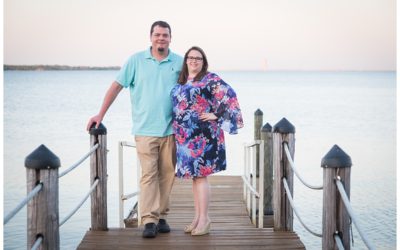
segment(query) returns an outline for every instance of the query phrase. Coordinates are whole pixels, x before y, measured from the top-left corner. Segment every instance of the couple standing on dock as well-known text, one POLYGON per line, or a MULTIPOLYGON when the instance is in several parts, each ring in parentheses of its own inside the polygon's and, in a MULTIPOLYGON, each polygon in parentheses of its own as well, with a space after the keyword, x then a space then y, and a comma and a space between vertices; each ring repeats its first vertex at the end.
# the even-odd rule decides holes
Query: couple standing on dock
POLYGON ((171 29, 168 23, 160 20, 152 24, 150 32, 151 47, 144 51, 132 55, 124 65, 106 93, 99 113, 90 119, 87 126, 88 131, 92 126, 98 127, 110 106, 123 88, 129 88, 131 97, 133 128, 132 133, 135 137, 137 152, 142 169, 140 184, 140 192, 139 209, 144 226, 143 237, 148 238, 155 238, 158 232, 163 233, 171 232, 166 219, 169 208, 169 197, 175 177, 175 164, 177 167, 176 176, 182 178, 192 178, 195 211, 193 221, 184 228, 185 232, 195 236, 208 234, 211 221, 208 214, 210 195, 210 188, 206 176, 226 169, 226 159, 223 129, 231 134, 236 134, 238 129, 243 127, 242 116, 234 90, 217 75, 208 71, 208 62, 204 51, 198 47, 192 47, 185 54, 184 58, 172 52, 169 48, 171 40, 171 29))

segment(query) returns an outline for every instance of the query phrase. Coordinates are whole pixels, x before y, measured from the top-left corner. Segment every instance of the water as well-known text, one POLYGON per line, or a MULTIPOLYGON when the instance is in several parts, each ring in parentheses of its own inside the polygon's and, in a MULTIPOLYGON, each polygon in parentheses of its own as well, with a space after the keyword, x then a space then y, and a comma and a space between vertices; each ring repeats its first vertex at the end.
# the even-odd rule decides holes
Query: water
MULTIPOLYGON (((222 174, 242 175, 243 150, 241 145, 253 138, 253 121, 255 109, 260 108, 264 114, 264 121, 274 125, 285 116, 296 128, 296 143, 295 162, 304 179, 315 185, 322 184, 322 171, 320 164, 322 158, 335 143, 351 156, 353 163, 351 177, 351 203, 367 236, 377 249, 396 249, 396 72, 217 72, 224 80, 232 85, 237 92, 244 116, 245 126, 236 136, 227 136, 228 170, 222 174)), ((74 163, 89 150, 89 136, 85 130, 87 119, 98 111, 105 92, 116 75, 117 71, 5 71, 4 79, 4 213, 8 214, 26 195, 26 183, 24 158, 43 143, 61 159, 61 172, 74 163)), ((118 227, 118 141, 132 141, 129 96, 126 90, 120 94, 103 121, 108 130, 108 192, 108 227, 118 227)), ((64 218, 79 202, 89 188, 89 162, 85 161, 80 167, 60 179, 60 219, 64 218)), ((305 187, 295 178, 294 189, 295 202, 304 222, 315 232, 321 233, 322 201, 322 191, 311 190, 305 187)), ((87 201, 79 211, 60 228, 62 249, 75 249, 90 226, 90 202, 87 201)), ((26 207, 4 227, 4 249, 26 249, 26 207)), ((135 152, 131 149, 125 149, 125 191, 132 192, 136 190, 135 152)), ((308 249, 321 249, 321 240, 305 231, 295 217, 294 228, 308 249)), ((366 249, 355 227, 353 225, 354 249, 366 249)), ((126 212, 131 205, 132 201, 126 204, 126 212)))

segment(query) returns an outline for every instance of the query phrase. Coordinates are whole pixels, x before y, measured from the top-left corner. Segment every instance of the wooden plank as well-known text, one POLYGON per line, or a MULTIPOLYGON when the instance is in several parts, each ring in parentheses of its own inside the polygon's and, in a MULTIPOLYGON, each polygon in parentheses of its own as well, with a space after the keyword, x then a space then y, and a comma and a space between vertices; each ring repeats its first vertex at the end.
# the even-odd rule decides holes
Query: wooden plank
POLYGON ((207 249, 282 249, 305 249, 303 244, 295 233, 282 231, 276 232, 271 228, 258 229, 252 224, 246 211, 246 207, 243 201, 243 184, 240 176, 217 176, 208 177, 211 188, 210 217, 212 221, 211 231, 209 235, 195 237, 183 232, 184 226, 190 223, 192 219, 194 210, 191 186, 192 181, 176 179, 174 185, 171 196, 171 202, 170 213, 168 216, 168 222, 171 227, 171 232, 166 234, 159 234, 155 239, 146 239, 142 238, 143 225, 139 228, 114 228, 107 231, 88 231, 84 237, 78 249, 82 250, 93 249, 103 250, 108 249, 118 250, 133 249, 175 249, 184 248, 190 246, 190 249, 200 250, 207 249))

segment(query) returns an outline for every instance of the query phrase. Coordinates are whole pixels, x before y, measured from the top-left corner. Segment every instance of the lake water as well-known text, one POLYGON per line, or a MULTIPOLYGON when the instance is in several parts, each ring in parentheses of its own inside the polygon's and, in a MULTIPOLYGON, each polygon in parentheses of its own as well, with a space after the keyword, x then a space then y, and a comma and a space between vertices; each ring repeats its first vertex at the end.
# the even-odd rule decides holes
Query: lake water
MULTIPOLYGON (((243 152, 242 143, 252 141, 254 112, 259 108, 264 112, 264 121, 274 125, 285 116, 296 128, 296 143, 295 162, 304 179, 311 184, 322 185, 321 159, 336 143, 352 158, 351 189, 351 203, 360 223, 370 241, 379 249, 396 249, 396 72, 216 72, 236 90, 244 116, 245 126, 236 136, 226 136, 228 168, 223 174, 242 175, 243 152)), ((88 118, 98 112, 105 93, 118 71, 4 71, 4 215, 8 214, 26 195, 26 172, 23 159, 40 145, 44 144, 61 159, 61 172, 80 159, 89 149, 89 136, 85 130, 88 118)), ((129 96, 126 90, 121 93, 103 121, 108 130, 108 217, 108 227, 118 227, 118 141, 132 141, 129 96)), ((80 201, 89 189, 89 162, 85 161, 80 167, 60 179, 60 219, 64 218, 80 201)), ((303 221, 315 232, 322 233, 322 191, 311 190, 303 186, 295 176, 294 191, 295 202, 303 221)), ((90 226, 90 201, 87 201, 79 211, 60 228, 61 249, 75 249, 90 226)), ((26 207, 4 227, 4 249, 26 249, 26 207)), ((136 190, 135 152, 131 149, 125 149, 125 188, 129 193, 136 190)), ((294 228, 308 249, 321 249, 321 239, 305 231, 295 216, 294 228)), ((353 249, 367 249, 353 225, 354 244, 353 249)), ((126 203, 126 211, 132 205, 132 201, 126 203)))

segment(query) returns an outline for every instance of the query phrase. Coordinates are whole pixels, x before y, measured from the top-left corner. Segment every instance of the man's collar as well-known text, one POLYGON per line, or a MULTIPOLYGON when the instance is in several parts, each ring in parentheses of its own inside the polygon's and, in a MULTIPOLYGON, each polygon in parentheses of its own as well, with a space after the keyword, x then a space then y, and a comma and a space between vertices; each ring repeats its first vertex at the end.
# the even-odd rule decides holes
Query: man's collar
MULTIPOLYGON (((152 59, 156 60, 152 55, 151 51, 152 49, 151 45, 148 50, 146 50, 145 54, 145 58, 148 59, 152 59)), ((168 47, 168 53, 167 57, 162 60, 163 61, 170 61, 171 50, 168 47)))

